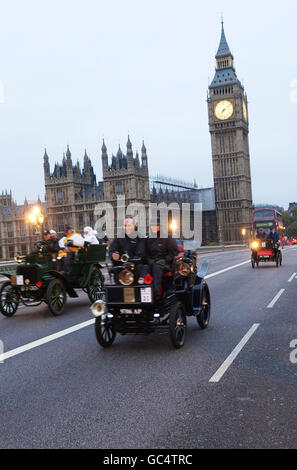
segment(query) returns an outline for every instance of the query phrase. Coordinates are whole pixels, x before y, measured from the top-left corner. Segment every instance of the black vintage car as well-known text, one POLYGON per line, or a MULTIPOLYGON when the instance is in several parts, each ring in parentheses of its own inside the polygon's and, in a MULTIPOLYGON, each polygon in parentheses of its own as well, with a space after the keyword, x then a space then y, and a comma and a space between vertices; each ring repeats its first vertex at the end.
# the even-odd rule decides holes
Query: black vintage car
POLYGON ((95 302, 91 308, 95 318, 95 332, 97 340, 102 347, 108 347, 114 342, 117 332, 122 335, 131 334, 168 333, 174 347, 178 349, 184 345, 188 316, 195 316, 200 327, 204 329, 208 326, 210 315, 211 304, 209 288, 204 278, 208 268, 208 263, 203 263, 198 272, 196 265, 196 253, 188 251, 175 262, 175 271, 164 274, 161 300, 155 303, 153 294, 152 277, 149 273, 142 279, 137 274, 137 264, 139 260, 130 260, 123 262, 122 266, 113 268, 114 282, 105 285, 106 301, 100 300, 95 302))
POLYGON ((74 289, 82 289, 87 293, 91 303, 103 297, 104 291, 104 277, 101 271, 102 266, 100 263, 106 260, 106 245, 90 245, 80 249, 75 252, 72 266, 69 274, 62 274, 58 269, 58 256, 48 253, 40 243, 40 247, 37 252, 18 259, 19 263, 16 270, 16 274, 1 273, 2 276, 6 276, 9 280, 2 283, 0 287, 0 310, 3 315, 10 317, 16 312, 20 303, 26 306, 36 306, 45 301, 52 314, 56 316, 62 314, 66 304, 67 294, 71 297, 79 297, 74 289))

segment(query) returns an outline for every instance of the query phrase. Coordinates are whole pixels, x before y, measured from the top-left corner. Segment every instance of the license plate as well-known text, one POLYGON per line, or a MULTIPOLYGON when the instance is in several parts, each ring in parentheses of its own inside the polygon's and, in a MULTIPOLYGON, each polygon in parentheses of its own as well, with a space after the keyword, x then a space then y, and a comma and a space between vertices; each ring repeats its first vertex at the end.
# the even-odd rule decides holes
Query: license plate
POLYGON ((266 243, 264 242, 262 242, 262 248, 266 248, 266 243))
POLYGON ((152 291, 150 287, 146 288, 141 288, 141 302, 144 303, 151 303, 152 301, 152 291))
POLYGON ((124 302, 129 303, 135 303, 135 289, 133 288, 124 288, 124 302))
POLYGON ((123 314, 141 314, 142 312, 142 310, 140 309, 120 309, 120 313, 123 314))
POLYGON ((16 275, 11 277, 11 283, 12 285, 16 285, 20 286, 24 285, 24 280, 23 275, 16 275))

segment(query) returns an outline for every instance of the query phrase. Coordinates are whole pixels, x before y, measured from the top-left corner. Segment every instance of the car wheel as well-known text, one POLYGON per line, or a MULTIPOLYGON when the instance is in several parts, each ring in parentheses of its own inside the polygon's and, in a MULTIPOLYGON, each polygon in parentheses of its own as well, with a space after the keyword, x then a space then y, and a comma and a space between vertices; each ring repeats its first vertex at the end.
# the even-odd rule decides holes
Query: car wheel
POLYGON ((169 314, 169 328, 170 338, 173 345, 176 349, 180 349, 184 345, 186 333, 187 320, 185 310, 183 304, 180 302, 176 302, 171 308, 169 314))
POLYGON ((99 300, 103 298, 104 294, 104 277, 99 268, 94 268, 91 275, 89 283, 87 287, 87 293, 90 300, 93 304, 96 300, 99 300))
POLYGON ((205 329, 208 327, 209 323, 211 308, 210 293, 207 285, 204 285, 202 289, 201 304, 201 310, 199 314, 197 316, 197 321, 201 329, 205 329))
POLYGON ((65 288, 63 283, 58 279, 53 279, 49 284, 47 288, 46 295, 46 301, 49 309, 51 313, 55 316, 61 315, 64 311, 66 303, 67 296, 65 288))
POLYGON ((14 287, 12 286, 10 281, 6 281, 1 285, 0 292, 0 310, 3 315, 9 317, 13 316, 14 314, 17 310, 19 303, 19 295, 14 287))
POLYGON ((113 320, 108 318, 106 315, 102 320, 102 316, 100 316, 96 318, 95 323, 95 332, 96 338, 98 342, 101 346, 105 348, 110 347, 113 343, 115 339, 116 335, 116 332, 113 320))

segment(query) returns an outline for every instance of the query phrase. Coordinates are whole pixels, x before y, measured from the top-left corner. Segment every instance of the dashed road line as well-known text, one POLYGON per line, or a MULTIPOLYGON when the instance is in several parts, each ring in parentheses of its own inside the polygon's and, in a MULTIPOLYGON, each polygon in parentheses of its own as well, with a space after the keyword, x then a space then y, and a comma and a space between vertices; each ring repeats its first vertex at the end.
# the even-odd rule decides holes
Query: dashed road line
POLYGON ((240 352, 261 324, 254 324, 238 344, 227 358, 216 372, 211 378, 208 382, 214 383, 218 383, 223 376, 227 370, 231 365, 240 352))
POLYGON ((291 283, 294 278, 296 277, 296 273, 295 273, 289 278, 288 282, 291 283))
POLYGON ((285 289, 281 289, 278 293, 268 305, 267 308, 271 309, 271 308, 275 307, 274 306, 281 296, 285 291, 285 289))
POLYGON ((205 279, 209 279, 213 277, 224 273, 237 268, 245 265, 246 264, 250 263, 250 260, 243 262, 239 264, 229 267, 219 271, 206 276, 205 275, 205 279))

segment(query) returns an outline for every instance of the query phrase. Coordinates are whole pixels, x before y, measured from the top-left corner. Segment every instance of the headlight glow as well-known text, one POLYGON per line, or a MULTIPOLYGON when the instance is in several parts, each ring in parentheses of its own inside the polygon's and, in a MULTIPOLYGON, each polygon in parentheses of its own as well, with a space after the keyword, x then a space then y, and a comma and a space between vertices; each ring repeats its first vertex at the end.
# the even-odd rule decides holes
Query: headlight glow
POLYGON ((256 249, 259 247, 259 243, 257 241, 253 241, 251 244, 251 248, 256 249))

